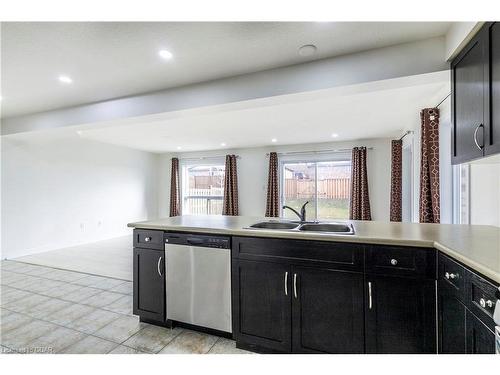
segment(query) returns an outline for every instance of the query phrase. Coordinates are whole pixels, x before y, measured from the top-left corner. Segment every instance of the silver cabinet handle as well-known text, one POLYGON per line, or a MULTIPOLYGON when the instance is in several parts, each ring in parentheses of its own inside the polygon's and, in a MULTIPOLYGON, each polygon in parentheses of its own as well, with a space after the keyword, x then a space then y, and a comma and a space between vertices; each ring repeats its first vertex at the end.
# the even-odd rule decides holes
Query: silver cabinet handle
POLYGON ((369 300, 369 308, 371 311, 372 307, 372 286, 371 282, 368 282, 368 286, 369 300))
POLYGON ((288 282, 288 272, 285 272, 284 279, 284 290, 285 296, 288 296, 288 286, 287 288, 288 282))
POLYGON ((398 263, 399 262, 395 259, 391 259, 390 263, 392 264, 390 265, 396 266, 398 263))
POLYGON ((150 242, 152 238, 150 237, 145 237, 144 241, 145 239, 145 242, 150 242))
POLYGON ((484 146, 479 145, 478 141, 477 140, 477 133, 479 129, 479 128, 483 127, 483 124, 479 124, 476 128, 474 132, 473 139, 474 137, 474 142, 476 146, 479 150, 482 150, 484 146))
POLYGON ((294 287, 294 296, 296 300, 297 298, 297 283, 296 285, 297 279, 297 274, 294 274, 294 281, 293 279, 294 287))
POLYGON ((161 271, 160 265, 161 265, 162 258, 161 256, 158 260, 157 266, 157 270, 160 277, 164 276, 163 275, 161 271))
POLYGON ((445 272, 445 275, 444 273, 445 278, 449 280, 450 279, 454 279, 459 277, 459 274, 458 273, 454 274, 454 273, 445 272))

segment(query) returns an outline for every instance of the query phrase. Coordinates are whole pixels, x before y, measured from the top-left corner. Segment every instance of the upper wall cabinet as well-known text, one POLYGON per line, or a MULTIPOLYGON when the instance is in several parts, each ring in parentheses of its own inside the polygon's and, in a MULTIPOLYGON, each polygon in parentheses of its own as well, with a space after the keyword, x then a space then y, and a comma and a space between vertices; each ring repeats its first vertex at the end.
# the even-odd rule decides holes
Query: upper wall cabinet
POLYGON ((457 56, 451 63, 452 101, 452 119, 453 123, 452 132, 452 160, 453 164, 463 163, 489 155, 500 153, 500 25, 491 22, 485 24, 478 33, 457 56))
POLYGON ((487 93, 485 75, 487 71, 487 58, 488 50, 487 41, 482 31, 460 52, 451 64, 452 78, 452 102, 453 134, 452 161, 456 164, 476 159, 483 156, 483 141, 485 122, 486 118, 484 108, 487 93))
POLYGON ((485 146, 485 155, 490 155, 500 153, 500 23, 494 22, 487 25, 490 49, 489 72, 489 101, 488 105, 490 118, 489 116, 490 127, 486 129, 485 136, 486 141, 485 146))

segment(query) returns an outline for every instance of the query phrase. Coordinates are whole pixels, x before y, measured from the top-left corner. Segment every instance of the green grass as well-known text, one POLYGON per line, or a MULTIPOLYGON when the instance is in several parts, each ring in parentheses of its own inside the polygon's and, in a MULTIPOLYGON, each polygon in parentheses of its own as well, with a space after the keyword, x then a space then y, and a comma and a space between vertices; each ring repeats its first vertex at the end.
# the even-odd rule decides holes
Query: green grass
MULTIPOLYGON (((318 207, 319 213, 318 218, 321 220, 346 220, 349 216, 349 200, 345 199, 341 200, 325 199, 318 199, 318 207)), ((314 199, 295 199, 293 200, 287 200, 285 204, 297 210, 298 211, 303 204, 308 200, 311 202, 306 206, 307 218, 312 219, 315 217, 314 199)), ((285 218, 294 219, 298 217, 289 210, 284 210, 283 214, 285 218)))

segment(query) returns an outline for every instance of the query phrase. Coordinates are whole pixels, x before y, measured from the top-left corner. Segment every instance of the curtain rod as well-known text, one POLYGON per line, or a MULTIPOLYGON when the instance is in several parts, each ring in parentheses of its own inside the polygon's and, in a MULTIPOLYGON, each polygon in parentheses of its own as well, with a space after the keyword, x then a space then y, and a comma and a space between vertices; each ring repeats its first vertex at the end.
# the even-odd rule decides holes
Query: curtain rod
MULTIPOLYGON (((340 153, 351 152, 353 148, 345 148, 341 149, 329 149, 321 150, 301 151, 295 151, 276 153, 279 155, 292 155, 307 154, 311 154, 332 153, 340 153)), ((371 147, 365 147, 368 150, 372 150, 375 148, 371 147)), ((266 153, 266 156, 269 156, 270 153, 266 153)), ((356 146, 359 147, 363 147, 365 146, 356 146)))
POLYGON ((438 108, 447 98, 451 96, 451 92, 447 94, 439 103, 439 104, 436 105, 435 108, 438 108))
MULTIPOLYGON (((225 159, 226 155, 215 155, 213 156, 194 157, 177 158, 181 161, 185 161, 188 160, 192 161, 201 160, 220 159, 225 159)), ((242 157, 239 155, 235 155, 236 158, 239 159, 242 157)))
POLYGON ((413 131, 409 130, 405 132, 399 139, 400 141, 405 137, 410 134, 412 134, 415 132, 413 131))

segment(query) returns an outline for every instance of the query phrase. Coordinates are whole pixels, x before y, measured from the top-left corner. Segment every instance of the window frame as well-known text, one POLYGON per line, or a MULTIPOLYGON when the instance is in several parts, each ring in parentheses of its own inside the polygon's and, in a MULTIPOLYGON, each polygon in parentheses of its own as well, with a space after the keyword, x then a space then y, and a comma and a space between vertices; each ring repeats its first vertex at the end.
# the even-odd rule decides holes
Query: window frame
POLYGON ((453 221, 454 224, 470 224, 471 214, 471 208, 470 204, 471 198, 471 169, 470 164, 459 164, 452 166, 452 195, 453 203, 452 201, 453 221), (463 215, 462 212, 462 199, 465 199, 467 203, 467 211, 465 214, 465 220, 462 220, 463 215), (462 195, 461 188, 462 182, 465 182, 466 188, 465 196, 462 195), (465 170, 466 177, 462 179, 462 170, 465 170))
MULTIPOLYGON (((284 192, 285 188, 284 171, 284 165, 292 163, 315 163, 315 197, 314 201, 315 209, 315 215, 314 220, 318 221, 318 200, 319 200, 317 192, 318 186, 318 176, 317 171, 319 162, 349 162, 352 169, 352 155, 350 151, 341 152, 317 153, 312 153, 293 155, 286 155, 278 156, 279 174, 280 203, 279 212, 279 217, 284 217, 284 211, 283 206, 285 202, 284 192)), ((327 219, 330 220, 348 220, 346 219, 339 218, 337 219, 327 219)), ((350 203, 350 196, 349 198, 349 205, 350 203)))
MULTIPOLYGON (((225 157, 209 157, 205 158, 182 159, 181 158, 179 168, 180 168, 179 185, 181 195, 180 197, 181 211, 182 215, 187 214, 185 210, 185 199, 193 196, 185 194, 186 190, 186 186, 185 182, 187 175, 187 169, 191 167, 202 166, 223 166, 225 171, 225 157)), ((210 196, 210 200, 211 199, 223 200, 223 194, 220 196, 210 196)), ((201 198, 208 198, 205 196, 195 196, 201 198)), ((196 215, 198 214, 189 213, 189 215, 196 215)), ((222 215, 222 212, 219 214, 222 215)))

